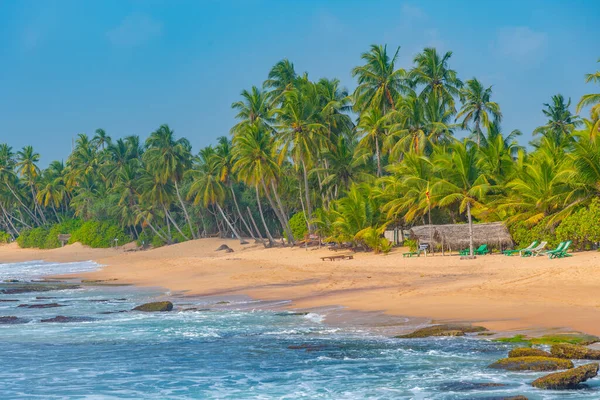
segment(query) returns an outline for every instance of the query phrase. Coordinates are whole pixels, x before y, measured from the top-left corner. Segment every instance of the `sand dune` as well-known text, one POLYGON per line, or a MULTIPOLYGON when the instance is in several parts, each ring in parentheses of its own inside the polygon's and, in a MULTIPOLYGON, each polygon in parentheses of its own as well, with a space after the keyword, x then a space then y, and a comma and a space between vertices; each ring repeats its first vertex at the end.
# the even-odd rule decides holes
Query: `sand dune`
POLYGON ((479 257, 475 260, 461 260, 456 256, 441 256, 413 258, 403 258, 401 248, 386 256, 363 253, 355 254, 353 260, 331 262, 321 261, 319 257, 334 254, 328 249, 283 248, 265 249, 259 245, 240 245, 236 240, 202 239, 142 252, 128 252, 112 249, 90 249, 77 244, 54 250, 19 249, 15 244, 0 247, 0 262, 40 259, 60 261, 94 260, 106 266, 100 271, 86 274, 85 279, 105 279, 114 278, 139 285, 167 287, 171 290, 200 295, 223 294, 244 294, 266 300, 293 299, 292 307, 311 307, 327 305, 341 305, 360 311, 384 311, 389 314, 431 318, 437 320, 455 320, 476 322, 494 330, 509 330, 565 328, 600 335, 600 252, 580 252, 569 258, 550 260, 546 257, 525 258, 496 255, 479 257), (234 249, 233 253, 215 252, 216 248, 224 242, 234 249))

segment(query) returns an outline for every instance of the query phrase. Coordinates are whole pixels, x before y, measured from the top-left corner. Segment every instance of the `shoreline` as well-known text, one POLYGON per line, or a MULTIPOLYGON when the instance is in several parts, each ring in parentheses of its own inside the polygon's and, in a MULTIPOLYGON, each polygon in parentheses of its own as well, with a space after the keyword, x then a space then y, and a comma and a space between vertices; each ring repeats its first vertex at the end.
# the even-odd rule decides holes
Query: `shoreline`
POLYGON ((120 249, 92 249, 76 244, 53 250, 20 249, 16 244, 0 246, 0 262, 17 262, 38 259, 59 262, 67 262, 92 260, 103 266, 100 270, 70 275, 90 280, 116 279, 121 283, 130 283, 137 286, 162 287, 185 296, 243 295, 263 301, 291 300, 285 308, 298 310, 341 306, 348 312, 366 312, 391 318, 400 317, 436 323, 461 322, 485 326, 491 331, 510 336, 523 333, 533 336, 549 333, 577 331, 599 336, 600 301, 594 300, 600 281, 600 252, 580 252, 567 259, 549 260, 545 257, 531 258, 510 257, 495 255, 479 257, 475 260, 461 261, 458 257, 437 255, 432 257, 402 258, 402 249, 396 249, 388 256, 357 252, 353 260, 337 261, 321 261, 320 257, 335 254, 327 249, 283 248, 265 249, 256 244, 242 245, 232 239, 201 239, 146 251, 130 252, 120 249), (216 247, 224 243, 234 249, 233 253, 215 252, 216 247))

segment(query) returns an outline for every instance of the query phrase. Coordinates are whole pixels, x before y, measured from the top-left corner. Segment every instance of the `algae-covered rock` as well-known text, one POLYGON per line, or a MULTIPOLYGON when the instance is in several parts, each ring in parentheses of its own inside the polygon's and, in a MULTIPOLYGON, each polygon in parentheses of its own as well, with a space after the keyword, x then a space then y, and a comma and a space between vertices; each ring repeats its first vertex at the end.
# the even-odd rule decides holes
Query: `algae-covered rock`
POLYGON ((516 348, 511 350, 508 355, 509 358, 522 357, 553 357, 550 353, 540 349, 531 348, 527 347, 516 348))
POLYGON ((488 330, 484 327, 461 324, 445 324, 441 325, 435 325, 428 327, 419 329, 409 334, 396 336, 396 338, 422 338, 434 336, 461 336, 467 333, 474 333, 486 331, 488 330))
POLYGON ((61 317, 60 315, 53 318, 43 319, 39 322, 46 323, 61 323, 82 322, 86 322, 93 321, 96 319, 90 317, 62 316, 61 317))
POLYGON ((173 308, 173 304, 169 301, 163 301, 159 302, 154 302, 143 304, 132 309, 135 311, 152 312, 162 312, 171 311, 173 308))
POLYGON ((478 390, 494 389, 507 386, 507 385, 502 383, 488 382, 480 382, 458 381, 452 381, 450 382, 446 382, 439 386, 439 390, 442 392, 465 392, 469 391, 478 390))
POLYGON ((559 358, 570 359, 583 359, 600 360, 600 351, 587 348, 587 347, 579 345, 567 344, 556 344, 551 347, 551 352, 552 356, 559 358))
POLYGON ((0 325, 5 325, 20 324, 29 322, 29 320, 27 319, 21 318, 14 316, 1 316, 0 319, 0 325))
POLYGON ((570 360, 548 357, 516 357, 512 358, 507 358, 501 359, 490 365, 489 368, 508 370, 513 371, 552 371, 562 369, 568 369, 573 368, 573 364, 570 360))
POLYGON ((528 398, 524 396, 520 395, 516 395, 518 396, 504 397, 502 397, 501 400, 528 400, 528 398))
POLYGON ((567 389, 576 388, 581 383, 598 375, 599 363, 593 363, 574 368, 567 371, 555 373, 539 378, 532 382, 532 386, 542 389, 567 389))
POLYGON ((63 307, 66 305, 55 303, 47 303, 45 304, 21 304, 17 307, 22 308, 39 309, 52 308, 63 307))

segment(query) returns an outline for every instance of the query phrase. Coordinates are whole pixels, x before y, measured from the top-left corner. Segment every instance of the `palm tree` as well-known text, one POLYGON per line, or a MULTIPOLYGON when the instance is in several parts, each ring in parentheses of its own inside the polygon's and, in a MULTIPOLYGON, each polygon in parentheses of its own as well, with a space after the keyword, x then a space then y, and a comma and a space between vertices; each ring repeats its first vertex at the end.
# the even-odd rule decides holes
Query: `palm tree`
POLYGON ((274 121, 270 113, 270 103, 268 93, 261 90, 255 86, 253 86, 250 92, 244 89, 241 93, 243 100, 232 103, 231 107, 237 111, 235 118, 241 121, 231 128, 231 133, 234 134, 241 131, 249 124, 263 124, 268 127, 274 121))
POLYGON ((485 88, 476 78, 466 81, 466 86, 461 91, 461 96, 462 106, 455 120, 462 118, 462 128, 466 129, 469 124, 473 125, 472 131, 477 139, 477 145, 479 148, 482 134, 481 125, 488 127, 492 120, 500 122, 502 115, 498 104, 490 100, 492 92, 492 87, 485 88))
POLYGON ((97 149, 103 150, 108 146, 110 145, 112 141, 110 136, 102 129, 97 129, 94 136, 92 140, 92 144, 96 146, 97 149))
POLYGON ((374 149, 377 167, 377 176, 381 177, 382 173, 381 152, 382 145, 386 140, 386 128, 389 123, 389 119, 384 116, 380 108, 376 107, 368 108, 360 117, 357 127, 358 132, 363 135, 359 143, 358 149, 374 149))
POLYGON ((35 224, 40 224, 40 223, 36 216, 24 203, 22 199, 17 187, 18 181, 14 171, 15 163, 14 154, 11 147, 5 144, 0 144, 0 180, 4 183, 18 203, 27 213, 31 217, 35 224))
POLYGON ((448 60, 452 57, 452 52, 447 52, 441 57, 435 48, 426 48, 414 58, 415 67, 408 73, 408 77, 414 87, 423 87, 420 96, 436 102, 443 102, 448 105, 450 109, 454 111, 455 107, 454 98, 460 96, 460 89, 463 85, 460 79, 458 79, 456 71, 448 68, 448 60))
MULTIPOLYGON (((595 136, 600 130, 600 92, 595 94, 589 94, 583 95, 576 107, 576 112, 579 113, 583 107, 591 106, 590 113, 591 119, 593 123, 592 133, 593 131, 595 136)), ((595 73, 591 74, 586 74, 586 83, 594 82, 595 83, 600 83, 600 71, 596 71, 595 73)), ((600 64, 600 59, 598 61, 600 64)))
POLYGON ((149 137, 146 141, 146 151, 144 155, 147 164, 160 183, 164 185, 171 181, 173 182, 176 195, 190 229, 193 238, 196 238, 195 232, 180 192, 179 185, 183 178, 184 172, 191 165, 191 146, 188 140, 184 138, 175 139, 174 133, 167 124, 163 124, 154 132, 149 137))
MULTIPOLYGON (((552 96, 552 103, 545 103, 543 112, 548 118, 548 122, 544 125, 535 129, 533 132, 534 135, 540 134, 545 137, 554 144, 559 147, 564 146, 572 141, 571 134, 576 127, 580 125, 581 121, 577 116, 572 114, 569 109, 571 102, 570 98, 566 103, 564 97, 560 94, 552 96)), ((538 146, 539 141, 533 144, 538 146)))
POLYGON ((505 137, 500 130, 500 126, 498 122, 491 122, 488 129, 487 135, 481 136, 481 141, 479 147, 479 152, 478 165, 482 172, 485 173, 489 181, 499 184, 505 183, 511 180, 516 168, 515 158, 524 148, 518 144, 516 138, 523 134, 518 130, 513 130, 510 134, 505 137))
POLYGON ((466 213, 469 226, 469 240, 470 256, 473 256, 472 208, 482 206, 481 199, 490 190, 490 185, 485 176, 479 169, 477 165, 477 148, 470 145, 466 139, 464 142, 457 142, 449 146, 447 151, 436 153, 434 160, 434 167, 438 176, 431 188, 431 196, 439 207, 447 207, 458 203, 460 213, 466 213))
POLYGON ((265 89, 270 89, 269 96, 273 105, 280 103, 283 97, 284 93, 292 89, 297 76, 293 64, 287 59, 283 59, 275 64, 270 71, 268 75, 268 79, 264 82, 263 87, 265 89))
POLYGON ((363 53, 360 58, 366 63, 364 65, 353 68, 352 73, 352 77, 357 77, 358 85, 354 93, 355 107, 358 111, 362 111, 368 108, 376 107, 380 109, 382 114, 386 114, 388 110, 394 109, 396 103, 401 94, 406 88, 404 80, 406 72, 402 69, 396 69, 395 65, 400 47, 398 47, 391 58, 387 52, 387 46, 375 45, 371 45, 370 51, 363 53))
POLYGON ((26 182, 30 189, 34 205, 34 209, 40 217, 43 222, 46 223, 46 219, 43 211, 39 208, 36 200, 37 194, 36 188, 35 188, 37 179, 40 173, 40 170, 37 164, 40 158, 40 154, 35 152, 32 146, 25 146, 23 149, 17 152, 17 161, 15 165, 17 172, 21 177, 25 178, 26 182))

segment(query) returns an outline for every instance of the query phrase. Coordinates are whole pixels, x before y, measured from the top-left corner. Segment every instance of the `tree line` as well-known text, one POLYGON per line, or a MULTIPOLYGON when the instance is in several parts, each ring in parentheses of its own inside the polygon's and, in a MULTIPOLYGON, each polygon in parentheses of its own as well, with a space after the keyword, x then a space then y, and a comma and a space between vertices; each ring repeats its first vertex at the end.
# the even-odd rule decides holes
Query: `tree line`
MULTIPOLYGON (((134 239, 158 245, 216 235, 253 239, 272 247, 284 237, 286 246, 313 234, 330 241, 347 242, 385 252, 391 245, 381 236, 385 227, 432 223, 463 223, 505 221, 514 232, 533 231, 552 235, 564 221, 587 210, 600 193, 600 93, 583 96, 572 112, 571 100, 557 93, 541 109, 548 122, 533 131, 529 149, 518 142, 521 131, 502 132, 502 107, 494 101, 492 89, 474 77, 463 82, 451 67, 452 52, 440 53, 435 48, 425 48, 406 69, 396 65, 400 47, 389 53, 386 46, 374 45, 361 56, 362 64, 351 69, 358 86, 351 94, 335 79, 310 80, 307 73, 298 73, 288 59, 274 64, 263 84, 242 91, 240 100, 233 103, 237 121, 228 134, 195 154, 187 138, 180 137, 165 123, 143 141, 136 135, 114 140, 101 128, 92 137, 80 133, 66 162, 53 161, 43 171, 38 165, 40 156, 31 145, 15 152, 7 143, 0 146, 0 228, 13 238, 37 228, 46 229, 72 219, 111 223, 134 239), (467 138, 457 139, 458 132, 467 132, 467 138), (589 106, 590 115, 578 115, 589 106)), ((600 71, 585 76, 588 83, 600 83, 600 71)), ((591 233, 580 241, 583 246, 600 239, 591 233)))

